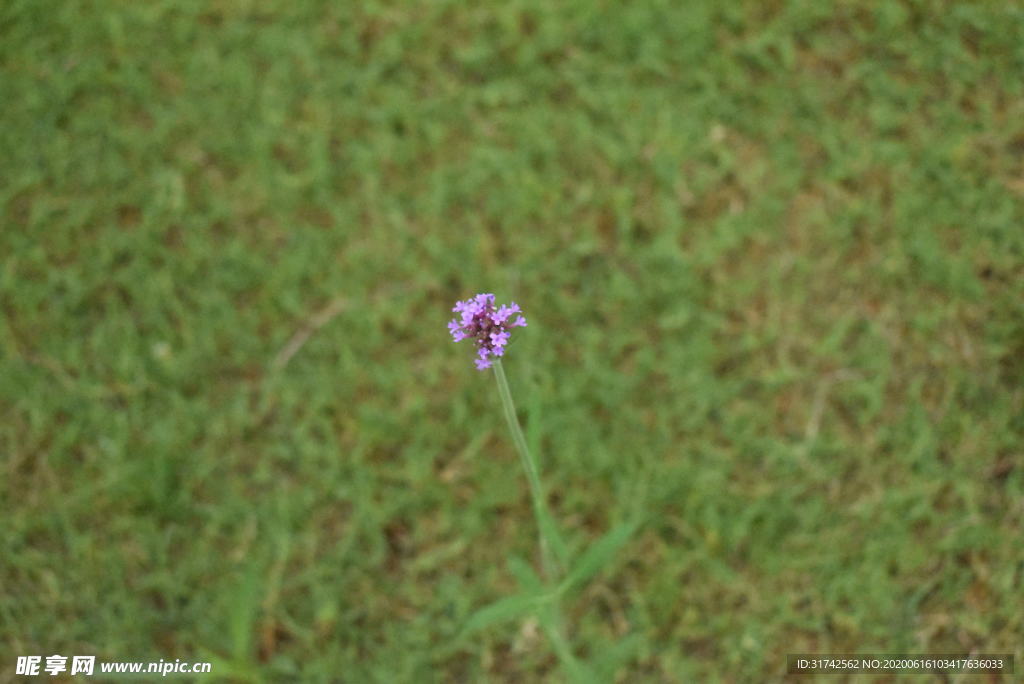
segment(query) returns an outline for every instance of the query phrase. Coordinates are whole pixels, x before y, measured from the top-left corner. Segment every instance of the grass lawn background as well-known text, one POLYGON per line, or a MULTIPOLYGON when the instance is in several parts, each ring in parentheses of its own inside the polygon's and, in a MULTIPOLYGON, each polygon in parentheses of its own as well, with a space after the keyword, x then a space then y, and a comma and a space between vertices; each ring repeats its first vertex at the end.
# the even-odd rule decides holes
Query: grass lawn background
POLYGON ((240 681, 524 681, 565 676, 533 621, 496 626, 461 643, 453 640, 473 610, 516 590, 508 558, 537 559, 527 487, 500 412, 494 382, 444 330, 454 301, 484 291, 522 304, 530 326, 517 332, 505 365, 557 516, 575 554, 637 511, 645 523, 600 574, 565 606, 574 652, 624 681, 764 681, 783 677, 787 652, 1013 653, 1024 661, 1024 8, 1009 2, 396 2, 96 1, 77 4, 8 0, 0 6, 0 457, 0 681, 13 676, 15 655, 93 654, 104 660, 214 660, 214 674, 240 681))

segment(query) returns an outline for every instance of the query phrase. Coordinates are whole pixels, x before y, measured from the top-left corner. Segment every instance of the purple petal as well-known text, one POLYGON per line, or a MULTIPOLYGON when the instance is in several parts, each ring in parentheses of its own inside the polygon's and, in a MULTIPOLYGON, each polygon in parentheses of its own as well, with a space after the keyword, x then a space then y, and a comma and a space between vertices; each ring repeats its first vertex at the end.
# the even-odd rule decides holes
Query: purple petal
POLYGON ((494 323, 499 325, 504 323, 513 312, 513 310, 503 304, 497 311, 491 314, 490 318, 494 323))
POLYGON ((466 339, 474 340, 477 353, 474 362, 479 371, 492 367, 494 358, 503 357, 511 336, 510 327, 526 327, 526 318, 521 315, 516 316, 515 321, 509 322, 514 315, 521 313, 520 306, 514 302, 496 307, 494 293, 480 293, 464 300, 457 301, 452 310, 458 314, 455 319, 448 322, 448 330, 456 342, 466 339))

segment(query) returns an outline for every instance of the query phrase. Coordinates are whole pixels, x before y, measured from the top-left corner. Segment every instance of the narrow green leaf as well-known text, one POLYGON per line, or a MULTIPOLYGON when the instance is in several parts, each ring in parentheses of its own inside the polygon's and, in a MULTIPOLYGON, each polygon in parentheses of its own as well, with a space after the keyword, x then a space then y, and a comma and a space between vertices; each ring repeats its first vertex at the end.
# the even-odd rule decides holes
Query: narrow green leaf
POLYGON ((639 523, 635 521, 618 524, 590 547, 579 557, 566 577, 559 586, 559 593, 565 593, 580 586, 608 565, 615 554, 629 539, 637 528, 639 523))
POLYGON ((565 637, 565 630, 557 603, 552 602, 542 607, 538 612, 538 618, 542 628, 548 636, 554 651, 570 680, 579 684, 590 684, 600 681, 585 663, 578 659, 572 650, 570 643, 565 637))
POLYGON ((531 566, 525 560, 518 556, 513 556, 508 559, 508 564, 509 570, 516 579, 523 590, 527 593, 538 595, 543 592, 543 584, 540 578, 531 566))
POLYGON ((463 627, 460 638, 464 638, 479 631, 498 624, 511 621, 534 612, 543 599, 539 595, 531 594, 520 594, 498 600, 480 609, 470 616, 463 627))

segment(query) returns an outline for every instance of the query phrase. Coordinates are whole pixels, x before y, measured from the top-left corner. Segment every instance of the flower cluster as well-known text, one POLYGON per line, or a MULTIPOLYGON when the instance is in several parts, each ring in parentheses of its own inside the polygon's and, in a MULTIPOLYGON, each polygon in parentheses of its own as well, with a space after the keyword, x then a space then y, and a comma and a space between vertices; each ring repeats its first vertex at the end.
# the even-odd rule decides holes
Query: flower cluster
POLYGON ((475 363, 478 370, 483 370, 491 367, 492 361, 489 357, 502 357, 510 337, 510 327, 526 326, 526 319, 520 313, 519 305, 513 303, 495 308, 493 294, 480 294, 465 301, 458 301, 452 311, 462 315, 448 323, 448 328, 456 342, 470 337, 476 341, 478 351, 475 363), (516 313, 515 320, 508 321, 516 313))

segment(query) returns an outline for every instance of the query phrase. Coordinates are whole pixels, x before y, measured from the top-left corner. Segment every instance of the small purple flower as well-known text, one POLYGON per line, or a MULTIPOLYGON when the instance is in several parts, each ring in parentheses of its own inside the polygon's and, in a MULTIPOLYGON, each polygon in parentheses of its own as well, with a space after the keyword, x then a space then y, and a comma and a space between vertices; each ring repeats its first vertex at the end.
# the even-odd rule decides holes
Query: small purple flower
POLYGON ((455 342, 471 337, 477 344, 477 358, 474 363, 479 371, 491 367, 493 361, 490 357, 502 357, 511 335, 510 327, 526 327, 526 320, 520 313, 520 307, 514 302, 496 309, 494 304, 495 296, 491 294, 479 294, 473 298, 457 302, 452 311, 458 313, 460 317, 449 322, 447 327, 455 342), (520 314, 509 324, 509 318, 514 314, 520 314))

